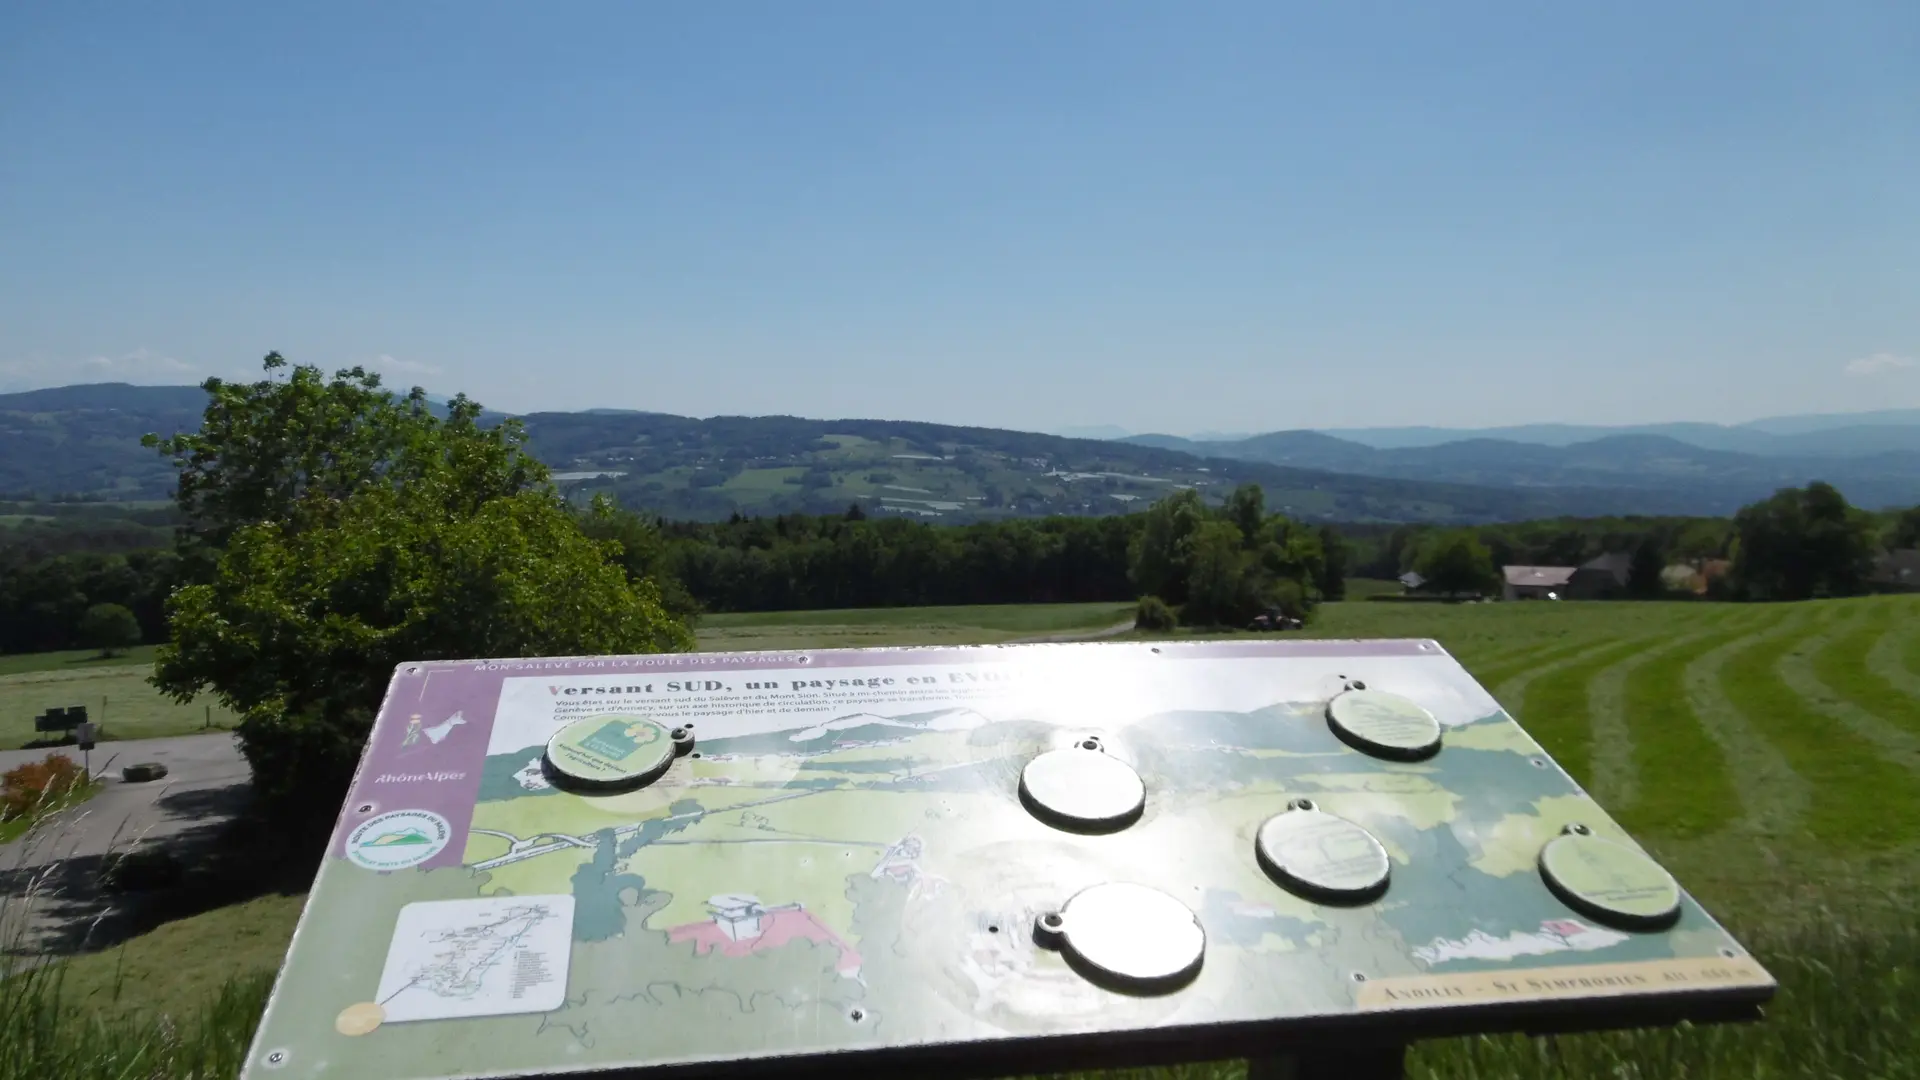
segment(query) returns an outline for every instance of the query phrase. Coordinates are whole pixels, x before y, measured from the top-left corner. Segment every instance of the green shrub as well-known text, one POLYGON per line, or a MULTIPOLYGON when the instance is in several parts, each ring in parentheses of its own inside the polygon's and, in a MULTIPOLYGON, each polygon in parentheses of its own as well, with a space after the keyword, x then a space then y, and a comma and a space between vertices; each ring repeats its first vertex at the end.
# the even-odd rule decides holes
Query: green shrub
POLYGON ((43 761, 27 763, 0 775, 0 820, 9 820, 29 816, 51 807, 85 785, 86 777, 80 765, 64 755, 50 753, 43 761))
POLYGON ((1141 598, 1136 608, 1135 629, 1154 631, 1165 631, 1175 629, 1178 624, 1178 619, 1173 609, 1159 597, 1150 595, 1141 598))

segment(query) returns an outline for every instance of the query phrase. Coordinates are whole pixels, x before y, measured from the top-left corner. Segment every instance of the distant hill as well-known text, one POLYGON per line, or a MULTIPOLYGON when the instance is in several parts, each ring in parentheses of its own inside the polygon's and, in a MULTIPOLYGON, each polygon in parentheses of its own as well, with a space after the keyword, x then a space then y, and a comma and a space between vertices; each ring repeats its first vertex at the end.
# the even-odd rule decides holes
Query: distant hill
POLYGON ((1309 519, 1361 522, 1512 520, 1569 513, 1684 512, 1680 501, 1658 493, 1620 489, 1516 490, 1362 476, 1188 453, 1129 443, 899 421, 805 419, 790 417, 717 417, 703 420, 657 414, 537 413, 524 416, 534 451, 572 485, 611 492, 625 505, 645 507, 670 516, 710 518, 734 512, 837 511, 858 500, 874 512, 959 521, 1050 514, 1107 514, 1139 508, 1182 486, 1218 495, 1241 482, 1257 482, 1266 489, 1269 505, 1309 519))
MULTIPOLYGON (((525 415, 533 449, 572 493, 608 492, 627 505, 673 517, 707 518, 792 511, 837 512, 857 501, 871 512, 954 522, 1055 513, 1104 514, 1134 510, 1180 487, 1193 487, 1216 497, 1242 481, 1260 483, 1273 506, 1310 520, 1353 522, 1465 522, 1622 514, 1725 514, 1781 485, 1829 478, 1857 502, 1874 507, 1920 503, 1920 448, 1897 444, 1847 458, 1757 455, 1704 448, 1663 435, 1615 435, 1557 446, 1475 436, 1421 448, 1383 449, 1320 432, 1278 432, 1222 443, 1150 435, 1115 441, 901 421, 775 417, 690 417, 606 408, 525 415)), ((197 427, 205 395, 196 388, 100 384, 0 395, 0 497, 94 496, 123 500, 166 498, 172 472, 139 438, 197 427)), ((1863 427, 1761 437, 1806 440, 1843 431, 1920 431, 1887 421, 1863 427)))
POLYGON ((91 494, 133 501, 167 497, 174 475, 164 460, 139 444, 142 435, 198 428, 207 398, 198 387, 138 387, 122 383, 106 383, 0 394, 0 496, 91 494))
MULTIPOLYGON (((1473 522, 1577 514, 1685 512, 1685 502, 1658 492, 1598 488, 1520 490, 1353 475, 1117 442, 897 421, 741 417, 689 418, 656 413, 600 409, 589 412, 537 413, 524 416, 534 450, 571 492, 609 491, 625 504, 674 517, 708 518, 802 510, 837 513, 856 500, 873 512, 953 522, 1058 513, 1103 514, 1134 510, 1182 486, 1217 495, 1243 481, 1263 484, 1271 505, 1312 520, 1473 522)), ((145 432, 167 433, 197 427, 205 397, 197 388, 101 384, 0 396, 0 496, 84 495, 128 500, 166 498, 173 478, 162 459, 138 444, 145 432)))
POLYGON ((1164 449, 1373 476, 1534 490, 1589 487, 1626 488, 1676 495, 1702 513, 1724 513, 1782 487, 1824 479, 1841 488, 1854 502, 1873 508, 1920 503, 1920 426, 1879 425, 1787 436, 1759 435, 1765 439, 1792 441, 1847 438, 1871 449, 1854 454, 1804 452, 1766 455, 1707 448, 1663 434, 1617 434, 1562 445, 1478 436, 1416 447, 1379 448, 1315 431, 1276 432, 1231 442, 1194 442, 1169 436, 1137 436, 1127 441, 1164 449), (1877 442, 1862 433, 1885 433, 1877 442))
POLYGON ((1816 414, 1767 418, 1742 424, 1674 423, 1615 426, 1544 424, 1478 429, 1407 427, 1324 429, 1321 433, 1377 449, 1415 449, 1474 439, 1488 439, 1560 447, 1618 436, 1661 436, 1704 449, 1777 457, 1847 457, 1901 450, 1920 450, 1920 408, 1845 414, 1816 414))

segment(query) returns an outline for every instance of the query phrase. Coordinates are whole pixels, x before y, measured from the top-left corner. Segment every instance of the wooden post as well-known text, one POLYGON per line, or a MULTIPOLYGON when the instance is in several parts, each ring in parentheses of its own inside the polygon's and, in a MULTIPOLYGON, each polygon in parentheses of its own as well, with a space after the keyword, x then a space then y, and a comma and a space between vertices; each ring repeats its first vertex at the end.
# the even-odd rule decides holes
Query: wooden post
POLYGON ((1248 1060, 1248 1080, 1404 1080, 1404 1047, 1396 1045, 1367 1047, 1321 1048, 1283 1057, 1248 1060))

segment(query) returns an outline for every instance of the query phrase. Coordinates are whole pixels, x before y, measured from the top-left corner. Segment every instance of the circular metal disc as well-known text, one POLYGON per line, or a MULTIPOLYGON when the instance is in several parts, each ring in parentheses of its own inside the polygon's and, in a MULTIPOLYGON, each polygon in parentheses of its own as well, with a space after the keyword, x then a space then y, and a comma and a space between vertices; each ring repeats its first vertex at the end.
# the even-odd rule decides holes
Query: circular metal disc
POLYGON ((1205 933, 1194 913, 1176 898, 1150 887, 1126 883, 1108 883, 1091 887, 1074 895, 1061 910, 1058 932, 1066 948, 1077 958, 1107 977, 1138 984, 1166 983, 1196 971, 1204 957, 1205 933))
POLYGON ((591 787, 624 787, 641 785, 659 775, 674 758, 676 751, 668 727, 644 717, 623 715, 598 715, 574 721, 559 729, 550 739, 545 754, 547 765, 560 779, 591 787))
POLYGON ((1354 902, 1375 898, 1387 887, 1390 871, 1389 857, 1383 845, 1364 828, 1343 818, 1317 810, 1296 809, 1268 818, 1257 834, 1256 843, 1261 862, 1289 889, 1313 899, 1354 902))
POLYGON ((1540 869, 1545 882, 1565 902, 1595 919, 1630 928, 1657 928, 1671 923, 1680 913, 1680 891, 1673 877, 1648 856, 1623 844, 1593 835, 1564 834, 1547 843, 1540 856, 1540 869))
POLYGON ((1401 760, 1415 760, 1427 757, 1438 751, 1441 743, 1441 727, 1431 712, 1410 699, 1376 690, 1351 690, 1332 698, 1327 711, 1329 725, 1338 737, 1355 748, 1375 756, 1401 760))
POLYGON ((1110 828, 1129 823, 1142 812, 1145 800, 1145 783, 1129 765, 1101 751, 1076 748, 1044 752, 1031 760, 1022 771, 1021 790, 1032 807, 1068 825, 1091 828, 1110 828))

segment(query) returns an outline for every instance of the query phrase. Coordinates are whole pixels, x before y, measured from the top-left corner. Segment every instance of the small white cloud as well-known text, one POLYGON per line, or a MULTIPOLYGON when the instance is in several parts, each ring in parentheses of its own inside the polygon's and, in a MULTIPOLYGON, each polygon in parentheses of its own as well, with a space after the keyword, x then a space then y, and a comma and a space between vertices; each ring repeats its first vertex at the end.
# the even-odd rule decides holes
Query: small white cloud
POLYGON ((90 370, 115 379, 134 379, 183 376, 194 372, 198 369, 193 365, 174 357, 157 353, 143 346, 118 356, 95 356, 83 362, 90 370))
POLYGON ((1913 357, 1897 355, 1889 352, 1879 352, 1850 361, 1846 366, 1847 374, 1855 376, 1874 376, 1894 371, 1920 367, 1920 361, 1913 357))
POLYGON ((196 365, 142 346, 129 352, 115 355, 96 355, 79 359, 58 359, 37 355, 0 361, 0 388, 14 389, 96 382, 171 383, 197 382, 200 370, 196 365))
POLYGON ((424 375, 438 375, 444 372, 442 367, 418 361, 399 359, 387 354, 381 354, 373 359, 372 365, 391 372, 424 375))

